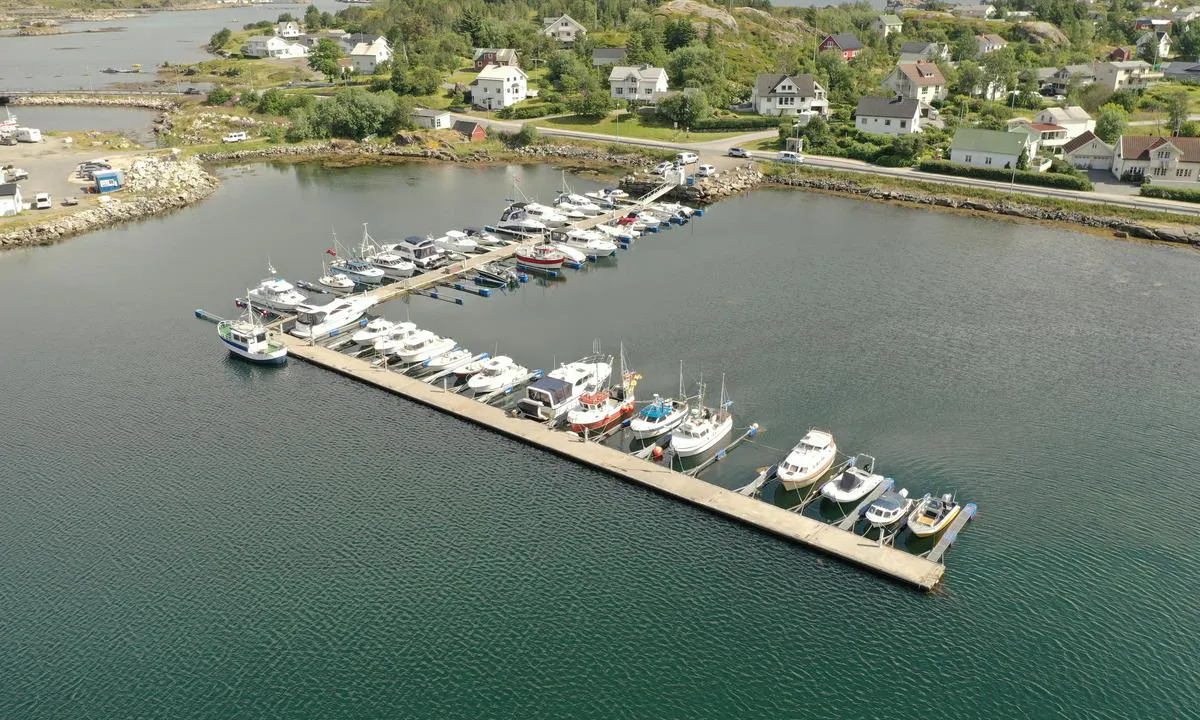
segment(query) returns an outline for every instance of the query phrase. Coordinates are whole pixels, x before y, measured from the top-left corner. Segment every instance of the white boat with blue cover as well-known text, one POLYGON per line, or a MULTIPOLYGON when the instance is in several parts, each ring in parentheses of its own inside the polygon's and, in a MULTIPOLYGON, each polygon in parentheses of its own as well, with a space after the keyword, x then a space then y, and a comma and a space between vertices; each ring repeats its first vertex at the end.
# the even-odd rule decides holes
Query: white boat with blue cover
POLYGON ((881 475, 874 473, 875 457, 863 454, 848 460, 831 479, 821 486, 822 495, 832 501, 841 504, 858 502, 879 486, 886 479, 881 475))
POLYGON ((291 283, 274 275, 275 271, 273 267, 269 267, 272 276, 262 280, 259 286, 247 292, 247 298, 252 305, 279 313, 289 313, 295 310, 297 306, 307 301, 307 297, 295 289, 291 283))
POLYGON ((672 431, 685 420, 689 412, 689 405, 686 399, 680 400, 664 398, 656 394, 651 402, 642 408, 630 422, 629 428, 634 438, 641 440, 656 438, 672 431))

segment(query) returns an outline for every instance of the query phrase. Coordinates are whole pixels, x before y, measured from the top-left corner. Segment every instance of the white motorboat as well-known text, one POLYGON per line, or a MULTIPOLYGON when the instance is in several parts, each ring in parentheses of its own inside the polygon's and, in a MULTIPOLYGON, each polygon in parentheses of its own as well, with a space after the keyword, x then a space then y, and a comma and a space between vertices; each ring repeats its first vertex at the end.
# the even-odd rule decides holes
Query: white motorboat
POLYGON ((603 214, 604 209, 592 202, 579 203, 571 202, 565 199, 560 199, 554 206, 561 212, 575 219, 585 219, 591 217, 595 217, 603 214))
POLYGON ((817 429, 811 429, 778 466, 777 475, 786 490, 796 490, 810 486, 827 472, 835 460, 837 447, 831 434, 817 429))
POLYGON ((468 379, 481 372, 484 366, 489 359, 485 356, 484 358, 468 363, 454 370, 454 375, 459 379, 468 379))
POLYGON ((609 240, 602 233, 592 230, 574 229, 567 232, 563 243, 580 251, 591 257, 607 257, 613 255, 617 249, 617 244, 609 240))
POLYGON ((394 324, 393 322, 381 317, 377 317, 372 319, 364 326, 350 337, 352 342, 359 345, 374 345, 375 341, 384 336, 393 328, 394 324))
POLYGON ((318 279, 318 284, 336 293, 347 293, 353 291, 355 284, 353 280, 343 273, 333 273, 323 268, 323 273, 318 279))
POLYGON ((468 388, 478 395, 503 389, 512 385, 525 377, 529 371, 524 367, 519 365, 510 357, 501 355, 482 362, 480 369, 467 380, 468 388))
POLYGON ((618 242, 627 244, 633 242, 641 233, 631 228, 620 228, 607 224, 601 224, 594 226, 593 230, 601 233, 618 242))
POLYGON ((678 203, 662 202, 650 204, 649 209, 652 211, 665 213, 669 216, 677 216, 686 219, 691 218, 695 213, 695 209, 678 203))
POLYGON ((479 246, 490 247, 494 247, 501 246, 505 244, 503 240, 494 234, 480 228, 472 227, 463 228, 463 231, 467 237, 474 239, 479 246))
POLYGON ((417 271, 426 272, 442 265, 445 261, 444 255, 431 239, 414 236, 409 236, 399 243, 392 244, 385 247, 414 265, 417 271))
POLYGON ((424 367, 431 371, 440 371, 463 361, 473 356, 472 352, 468 349, 464 348, 456 348, 431 358, 424 362, 424 367))
POLYGON ((617 188, 607 188, 599 190, 583 193, 587 198, 611 205, 614 205, 620 201, 629 199, 628 193, 617 188))
POLYGON ((395 279, 404 279, 410 277, 415 273, 416 267, 413 263, 405 259, 398 253, 389 249, 379 249, 369 255, 365 259, 376 267, 383 271, 385 277, 395 279))
POLYGON ((531 384, 526 390, 526 397, 519 401, 518 410, 527 417, 544 421, 556 421, 577 405, 580 397, 591 388, 600 387, 607 383, 612 371, 612 357, 596 355, 563 365, 531 384))
POLYGON ((496 230, 518 236, 538 235, 546 233, 549 227, 540 220, 526 211, 525 203, 517 202, 507 207, 502 214, 500 219, 496 226, 496 230))
POLYGON ((369 308, 375 304, 375 299, 368 297, 355 297, 351 296, 334 300, 324 305, 303 304, 297 308, 297 320, 290 334, 305 338, 314 338, 330 335, 344 328, 356 325, 369 308))
POLYGON ((287 361, 287 346, 272 340, 266 327, 260 324, 253 309, 248 307, 244 318, 237 320, 223 320, 218 323, 217 332, 219 338, 231 354, 256 364, 273 365, 281 365, 287 361))
POLYGON ((635 389, 642 376, 634 371, 628 370, 622 345, 619 355, 620 363, 620 372, 619 381, 608 387, 598 385, 591 388, 580 397, 578 404, 567 412, 566 420, 571 430, 587 437, 590 433, 602 433, 622 422, 636 410, 635 389))
POLYGON ((565 242, 565 237, 560 241, 552 241, 548 244, 564 256, 565 260, 570 263, 579 264, 587 263, 587 255, 582 251, 565 242))
POLYGON ((560 192, 557 197, 557 203, 564 203, 568 204, 590 216, 595 216, 601 214, 612 207, 611 201, 605 200, 597 200, 584 195, 570 192, 560 192))
POLYGON ((729 408, 730 403, 725 399, 724 378, 722 384, 721 401, 717 408, 706 408, 703 404, 704 385, 700 384, 697 405, 671 433, 671 445, 678 457, 688 457, 700 454, 710 449, 731 432, 733 420, 729 408))
POLYGON ((307 301, 307 297, 295 289, 294 285, 283 279, 275 276, 275 268, 269 265, 268 269, 272 276, 262 280, 258 287, 247 291, 247 297, 251 305, 282 313, 290 313, 299 305, 307 301))
POLYGON ((909 515, 907 521, 908 528, 916 537, 928 537, 938 534, 948 526, 961 511, 961 505, 954 500, 952 495, 946 494, 938 498, 927 493, 921 500, 917 501, 916 506, 909 515))
POLYGON ((679 399, 666 399, 655 393, 652 401, 641 410, 631 421, 629 426, 634 438, 641 440, 656 438, 669 432, 682 423, 689 413, 689 403, 684 393, 683 366, 681 360, 679 383, 679 399))
POLYGON ((478 252, 479 246, 476 240, 468 236, 464 231, 452 230, 440 237, 436 238, 431 238, 435 246, 445 252, 450 252, 462 254, 472 254, 478 252))
POLYGON ((377 355, 385 356, 394 354, 409 337, 418 331, 417 325, 410 322, 400 322, 393 325, 386 334, 376 339, 374 349, 377 355))
POLYGON ((900 521, 909 513, 914 501, 908 497, 908 490, 903 489, 885 491, 881 496, 869 505, 864 514, 865 519, 874 527, 879 528, 890 526, 900 521))
POLYGON ((564 215, 567 219, 569 223, 576 223, 588 219, 590 216, 575 207, 569 203, 556 203, 553 209, 560 214, 564 215))
POLYGON ((549 228, 555 228, 564 226, 570 222, 570 218, 566 215, 549 206, 534 202, 525 203, 525 211, 549 228))
POLYGON ((820 488, 823 496, 836 503, 855 503, 861 500, 886 480, 882 475, 874 473, 875 458, 864 454, 848 460, 833 477, 820 488))
POLYGON ((430 331, 421 330, 412 334, 400 344, 394 353, 401 363, 420 363, 447 352, 455 348, 457 343, 451 338, 439 336, 430 331))
POLYGON ((376 285, 381 283, 385 277, 384 270, 363 259, 353 258, 336 258, 329 264, 332 271, 343 274, 357 283, 363 284, 376 285))

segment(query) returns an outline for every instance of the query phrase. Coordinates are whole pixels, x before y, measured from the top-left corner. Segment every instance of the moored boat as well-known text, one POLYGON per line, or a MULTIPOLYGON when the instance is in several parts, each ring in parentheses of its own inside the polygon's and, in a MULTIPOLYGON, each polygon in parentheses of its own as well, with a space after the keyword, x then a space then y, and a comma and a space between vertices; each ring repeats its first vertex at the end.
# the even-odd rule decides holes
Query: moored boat
POLYGON ((272 340, 270 331, 258 322, 253 309, 248 307, 244 318, 237 320, 221 320, 217 326, 217 335, 230 353, 240 358, 256 364, 273 365, 281 365, 287 361, 287 345, 272 340))
POLYGON ((520 237, 525 236, 544 234, 549 229, 546 224, 526 211, 525 203, 517 202, 509 206, 503 211, 500 220, 494 228, 498 231, 520 237))
POLYGON ((471 351, 465 348, 455 348, 427 360, 422 364, 430 371, 439 371, 464 361, 472 357, 471 351))
POLYGON ((288 313, 294 311, 296 307, 307 301, 307 297, 295 289, 291 283, 281 278, 275 276, 275 269, 269 266, 269 271, 273 276, 262 280, 258 286, 247 292, 247 298, 252 305, 281 313, 288 313))
POLYGON ((671 446, 678 457, 688 457, 700 454, 710 449, 731 432, 733 420, 729 407, 730 403, 725 399, 724 377, 722 383, 721 401, 716 408, 708 408, 703 405, 704 384, 700 382, 697 405, 671 433, 671 446))
POLYGON ((568 224, 571 220, 568 216, 551 207, 534 202, 525 203, 525 212, 539 221, 549 228, 557 228, 568 224))
POLYGON ((590 257, 607 257, 613 255, 617 249, 617 244, 609 240, 600 232, 593 230, 573 229, 565 233, 565 238, 562 243, 584 253, 590 257))
POLYGON ((442 236, 435 238, 431 238, 435 246, 445 252, 451 252, 461 254, 473 254, 479 251, 479 246, 476 240, 468 236, 465 232, 456 230, 449 230, 442 236))
POLYGON ((542 270, 556 270, 561 268, 566 258, 562 252, 552 246, 544 244, 538 244, 519 248, 515 255, 518 264, 531 269, 542 270))
POLYGON ((394 323, 382 317, 377 317, 372 319, 364 326, 353 334, 351 337, 352 342, 359 345, 374 345, 375 341, 384 336, 393 328, 394 323))
POLYGON ((910 531, 917 537, 928 537, 938 534, 948 526, 961 511, 961 505, 954 500, 952 495, 946 494, 940 497, 935 497, 927 493, 921 500, 917 501, 916 506, 908 516, 907 525, 910 531))
POLYGON ((528 375, 528 370, 524 367, 517 364, 511 357, 500 355, 482 362, 479 369, 467 380, 468 388, 477 394, 482 394, 502 389, 511 385, 528 375))
POLYGON ((420 330, 404 340, 396 350, 395 354, 402 363, 420 363, 454 349, 456 342, 451 338, 439 336, 429 330, 420 330))
POLYGON ((482 265, 476 268, 476 278, 482 284, 497 287, 504 287, 515 284, 519 282, 519 277, 515 270, 509 267, 494 262, 482 265))
POLYGON ((655 394, 653 400, 640 410, 630 423, 630 429, 634 438, 640 440, 656 438, 672 430, 685 420, 689 411, 688 401, 664 398, 655 394))
POLYGON ((880 528, 890 526, 900 521, 909 513, 914 501, 908 497, 908 489, 886 490, 881 496, 870 504, 864 513, 864 517, 873 527, 880 528))
POLYGON ((426 272, 442 265, 445 261, 444 255, 440 249, 436 247, 432 240, 415 236, 409 236, 399 243, 386 245, 385 248, 394 252, 407 261, 413 263, 417 271, 426 272))
POLYGON ((868 455, 860 455, 848 460, 831 480, 822 485, 821 492, 824 497, 839 504, 858 502, 881 484, 885 478, 881 475, 874 473, 875 458, 868 455))
POLYGON ((519 401, 518 410, 527 417, 544 421, 552 421, 560 418, 577 405, 580 396, 590 388, 599 387, 608 381, 612 369, 610 357, 594 355, 572 363, 564 364, 530 385, 526 390, 526 396, 519 401))
POLYGON ((608 388, 598 385, 581 395, 578 405, 567 412, 567 421, 572 431, 582 434, 604 432, 631 415, 636 409, 635 389, 641 376, 626 367, 623 346, 619 354, 620 370, 620 382, 608 388))
POLYGON ((386 334, 376 339, 373 347, 377 355, 385 356, 394 354, 409 337, 418 331, 417 325, 410 322, 400 322, 393 325, 386 334))
POLYGON ((810 486, 827 472, 835 460, 837 448, 831 433, 812 428, 791 451, 784 461, 779 464, 777 474, 785 489, 796 490, 810 486))
POLYGON ((303 304, 297 308, 297 320, 290 333, 299 337, 310 338, 325 336, 357 324, 368 309, 375 304, 375 299, 366 297, 347 297, 334 300, 324 305, 303 304))

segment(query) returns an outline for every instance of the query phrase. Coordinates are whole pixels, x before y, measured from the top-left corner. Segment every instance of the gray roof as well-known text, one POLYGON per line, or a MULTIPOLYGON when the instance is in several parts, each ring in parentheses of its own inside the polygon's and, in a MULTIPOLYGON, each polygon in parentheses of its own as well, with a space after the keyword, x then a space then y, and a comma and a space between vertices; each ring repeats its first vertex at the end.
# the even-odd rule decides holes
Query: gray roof
POLYGON ((774 88, 785 78, 790 79, 797 88, 797 94, 803 97, 815 96, 815 81, 811 74, 792 76, 779 73, 764 73, 757 76, 755 84, 754 95, 758 97, 767 97, 771 95, 774 88))
POLYGON ((436 110, 424 108, 417 108, 412 111, 415 116, 434 118, 450 114, 444 110, 436 110))
POLYGON ((925 41, 905 41, 900 47, 899 52, 904 53, 922 53, 931 51, 933 43, 925 41))
POLYGON ((914 98, 892 98, 863 96, 859 101, 856 110, 856 116, 864 116, 908 119, 916 116, 919 106, 919 101, 914 98))
POLYGON ((15 183, 5 183, 0 185, 0 196, 16 196, 18 189, 18 185, 15 183))
POLYGON ((467 135, 469 135, 473 133, 476 127, 482 127, 480 123, 474 121, 458 120, 453 123, 453 129, 467 135))
POLYGON ((592 55, 593 60, 610 60, 614 62, 619 62, 624 60, 627 54, 627 49, 623 47, 617 48, 593 48, 592 55))
POLYGON ((838 47, 844 50, 856 50, 864 47, 861 41, 855 35, 848 33, 838 33, 831 36, 838 47))

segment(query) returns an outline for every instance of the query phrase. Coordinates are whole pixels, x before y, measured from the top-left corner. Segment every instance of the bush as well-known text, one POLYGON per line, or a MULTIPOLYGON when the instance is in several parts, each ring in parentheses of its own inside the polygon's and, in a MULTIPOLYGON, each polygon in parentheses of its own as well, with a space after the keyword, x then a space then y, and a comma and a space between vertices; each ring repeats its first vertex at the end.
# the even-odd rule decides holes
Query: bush
POLYGON ((724 131, 766 129, 773 129, 778 127, 784 119, 778 117, 764 116, 735 116, 731 117, 713 117, 696 120, 690 128, 694 131, 724 131))
POLYGON ((533 125, 527 123, 522 125, 519 131, 512 136, 512 143, 517 146, 522 147, 535 143, 538 139, 538 133, 537 128, 533 125))
POLYGON ((212 89, 207 96, 204 104, 211 106, 223 105, 233 98, 233 93, 228 89, 222 86, 219 86, 212 89))
POLYGON ((1180 188, 1176 188, 1154 185, 1143 185, 1140 189, 1140 195, 1149 197, 1180 201, 1194 203, 1200 203, 1200 190, 1195 190, 1180 188))
POLYGON ((924 160, 917 166, 921 171, 1004 182, 1012 181, 1023 184, 1066 189, 1089 191, 1093 189, 1091 182, 1084 178, 1056 173, 1041 173, 1017 170, 1014 175, 1012 169, 976 167, 942 160, 924 160))
POLYGON ((567 109, 562 103, 543 103, 534 105, 516 106, 509 106, 497 112, 497 117, 501 119, 515 119, 520 120, 540 118, 548 115, 565 113, 567 109))

